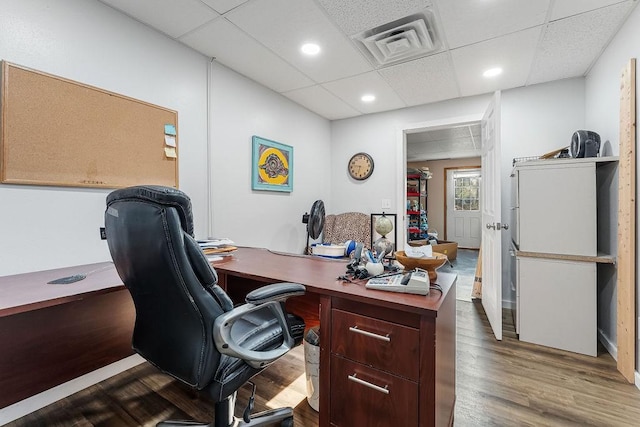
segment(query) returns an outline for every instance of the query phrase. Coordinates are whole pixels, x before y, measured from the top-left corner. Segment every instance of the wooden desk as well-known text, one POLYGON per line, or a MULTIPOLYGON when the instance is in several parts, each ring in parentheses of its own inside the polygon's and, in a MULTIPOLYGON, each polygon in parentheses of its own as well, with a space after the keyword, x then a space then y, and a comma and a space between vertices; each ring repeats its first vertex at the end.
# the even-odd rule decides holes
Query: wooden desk
POLYGON ((0 277, 0 388, 0 409, 60 384, 132 355, 131 338, 135 316, 132 300, 111 263, 100 263, 73 267, 0 277), (51 285, 46 283, 54 279, 80 273, 94 272, 85 279, 68 285, 51 285))
MULTIPOLYGON (((240 248, 232 257, 213 263, 219 275, 220 283, 237 302, 242 301, 247 291, 262 284, 285 281, 303 283, 307 288, 307 296, 288 300, 288 308, 306 319, 308 326, 322 323, 319 426, 370 425, 435 426, 451 425, 455 395, 455 275, 441 273, 437 278, 445 293, 434 291, 427 297, 368 290, 363 285, 338 281, 337 277, 345 273, 347 263, 314 257, 279 255, 263 249, 240 248), (355 379, 387 388, 388 394, 347 378, 355 375, 355 379)), ((0 277, 0 409, 13 403, 133 354, 130 341, 136 313, 130 297, 113 268, 99 271, 78 282, 67 285, 46 285, 52 279, 97 269, 109 263, 104 263, 11 276, 0 277)))
POLYGON ((233 256, 213 263, 219 277, 219 282, 237 303, 246 292, 260 284, 279 282, 298 282, 307 286, 307 295, 303 298, 291 298, 288 303, 288 309, 304 317, 308 324, 321 323, 320 411, 319 426, 390 425, 415 426, 443 426, 452 425, 455 399, 455 275, 440 273, 437 279, 444 292, 432 291, 428 297, 365 289, 364 283, 357 284, 339 281, 337 277, 345 273, 347 263, 311 257, 281 255, 262 249, 240 248, 233 256))

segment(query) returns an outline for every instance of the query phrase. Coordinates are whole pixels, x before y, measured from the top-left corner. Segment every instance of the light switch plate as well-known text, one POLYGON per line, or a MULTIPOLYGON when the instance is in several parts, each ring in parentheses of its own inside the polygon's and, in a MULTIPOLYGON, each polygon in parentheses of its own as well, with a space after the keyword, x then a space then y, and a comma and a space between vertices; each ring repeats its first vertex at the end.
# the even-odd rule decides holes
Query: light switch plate
POLYGON ((390 209, 391 207, 391 199, 382 199, 381 202, 381 208, 384 209, 390 209))

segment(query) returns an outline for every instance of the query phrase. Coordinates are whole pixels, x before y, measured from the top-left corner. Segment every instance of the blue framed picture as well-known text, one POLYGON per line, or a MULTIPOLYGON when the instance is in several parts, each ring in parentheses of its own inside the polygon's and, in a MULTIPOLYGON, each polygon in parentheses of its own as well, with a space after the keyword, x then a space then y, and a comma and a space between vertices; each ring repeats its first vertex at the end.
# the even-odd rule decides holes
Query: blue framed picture
POLYGON ((253 145, 252 152, 252 190, 261 190, 287 192, 292 192, 293 188, 293 147, 253 135, 252 140, 253 145))

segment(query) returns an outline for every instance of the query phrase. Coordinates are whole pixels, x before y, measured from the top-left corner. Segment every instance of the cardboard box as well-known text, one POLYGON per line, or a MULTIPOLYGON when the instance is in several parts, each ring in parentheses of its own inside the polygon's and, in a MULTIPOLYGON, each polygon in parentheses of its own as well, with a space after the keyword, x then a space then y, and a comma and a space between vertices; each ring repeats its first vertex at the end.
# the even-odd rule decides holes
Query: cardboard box
MULTIPOLYGON (((447 255, 449 261, 453 261, 456 259, 458 246, 457 242, 447 241, 443 240, 439 240, 439 243, 436 245, 432 245, 433 251, 447 255)), ((421 246, 427 244, 426 238, 419 240, 413 240, 409 242, 409 246, 421 246)))

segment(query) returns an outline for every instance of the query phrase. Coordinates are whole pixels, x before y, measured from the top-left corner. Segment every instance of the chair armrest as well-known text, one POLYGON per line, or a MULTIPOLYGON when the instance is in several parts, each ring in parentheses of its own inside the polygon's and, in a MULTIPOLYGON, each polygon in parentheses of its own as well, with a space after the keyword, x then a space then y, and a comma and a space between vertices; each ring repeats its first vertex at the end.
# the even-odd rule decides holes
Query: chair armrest
POLYGON ((302 284, 284 282, 282 283, 277 283, 261 287, 252 291, 246 295, 245 302, 249 304, 259 305, 271 301, 283 301, 292 296, 300 296, 305 294, 305 288, 302 284))
POLYGON ((284 355, 294 346, 295 342, 290 332, 283 307, 283 303, 288 297, 302 295, 306 292, 303 285, 288 283, 279 283, 281 284, 268 285, 260 288, 247 295, 247 301, 253 301, 253 303, 248 303, 237 307, 217 317, 214 323, 213 336, 217 348, 220 353, 241 359, 254 368, 263 368, 284 355), (252 350, 241 346, 232 339, 231 334, 232 328, 235 322, 253 311, 269 309, 271 311, 281 328, 284 342, 276 349, 261 351, 252 350))

